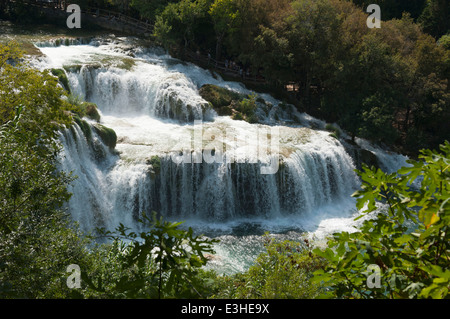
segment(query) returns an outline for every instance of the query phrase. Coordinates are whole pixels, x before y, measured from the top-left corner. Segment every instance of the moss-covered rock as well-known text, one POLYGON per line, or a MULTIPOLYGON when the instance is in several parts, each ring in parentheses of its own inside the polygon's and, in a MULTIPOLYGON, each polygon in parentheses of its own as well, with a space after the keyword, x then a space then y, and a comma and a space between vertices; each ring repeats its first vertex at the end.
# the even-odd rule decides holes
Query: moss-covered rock
POLYGON ((66 91, 70 94, 71 92, 69 83, 68 78, 64 69, 51 69, 51 73, 58 78, 59 83, 63 86, 66 91))
POLYGON ((93 127, 98 136, 100 137, 105 144, 106 145, 111 149, 115 149, 117 142, 117 136, 114 130, 110 128, 104 126, 100 124, 94 124, 93 127))
POLYGON ((75 64, 71 65, 67 65, 63 66, 64 70, 66 70, 68 72, 79 72, 81 70, 82 66, 81 64, 75 64))
MULTIPOLYGON (((267 107, 266 102, 255 94, 252 94, 248 96, 211 84, 206 84, 200 88, 199 93, 202 98, 209 102, 213 109, 221 116, 230 116, 235 120, 243 120, 252 123, 258 123, 259 119, 256 113, 256 109, 258 108, 258 104, 267 107)), ((267 109, 266 113, 268 113, 267 109)))
POLYGON ((361 149, 358 151, 359 155, 360 162, 365 164, 369 166, 369 167, 373 167, 371 166, 378 168, 380 167, 377 156, 372 152, 364 149, 361 149))
POLYGON ((83 102, 80 97, 75 96, 71 94, 68 97, 67 103, 68 103, 72 106, 71 108, 71 112, 75 115, 79 117, 80 119, 86 117, 97 122, 100 122, 101 116, 95 103, 87 102, 83 102))
POLYGON ((91 141, 92 137, 92 135, 91 126, 77 114, 73 114, 73 118, 74 120, 78 125, 81 129, 83 133, 88 141, 91 141))
POLYGON ((135 65, 136 64, 134 59, 129 58, 125 58, 121 60, 121 63, 116 66, 122 69, 130 71, 135 65))
POLYGON ((341 131, 337 128, 334 126, 330 124, 326 124, 326 125, 325 129, 330 132, 331 132, 330 136, 335 137, 333 138, 339 139, 341 135, 341 131))
POLYGON ((372 152, 368 150, 361 148, 358 144, 353 141, 349 139, 342 139, 341 141, 343 146, 345 147, 347 153, 351 156, 354 161, 355 165, 358 170, 362 169, 363 163, 370 167, 380 168, 380 164, 376 155, 372 152))
POLYGON ((213 108, 219 115, 224 116, 232 115, 232 107, 231 105, 233 101, 239 101, 243 99, 242 95, 236 92, 211 84, 205 84, 200 88, 199 93, 201 97, 210 103, 213 108))
POLYGON ((155 155, 148 160, 147 161, 147 165, 151 166, 150 167, 149 172, 153 180, 160 172, 161 168, 161 160, 159 156, 155 155))
POLYGON ((101 117, 96 104, 95 103, 85 102, 83 103, 82 104, 82 109, 86 117, 87 117, 98 122, 99 122, 101 117))

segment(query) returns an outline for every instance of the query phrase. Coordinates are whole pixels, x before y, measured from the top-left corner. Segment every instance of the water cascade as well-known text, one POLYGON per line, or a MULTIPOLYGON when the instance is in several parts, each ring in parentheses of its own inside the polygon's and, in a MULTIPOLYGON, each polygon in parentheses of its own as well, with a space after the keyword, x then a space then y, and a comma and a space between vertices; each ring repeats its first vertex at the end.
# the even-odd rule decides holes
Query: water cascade
MULTIPOLYGON (((200 86, 209 83, 247 94, 251 93, 242 84, 225 81, 211 72, 177 60, 155 50, 142 49, 136 45, 130 53, 128 39, 77 45, 38 45, 46 57, 35 63, 41 68, 65 68, 72 92, 87 101, 96 103, 101 113, 101 124, 114 129, 118 138, 115 150, 105 146, 95 131, 89 136, 77 125, 61 133, 60 138, 63 148, 61 155, 61 169, 73 172, 78 178, 71 187, 72 197, 69 203, 69 211, 85 230, 91 230, 97 226, 116 227, 120 222, 133 228, 140 213, 156 211, 173 220, 186 220, 197 226, 218 227, 235 223, 265 223, 264 227, 285 225, 289 229, 317 229, 326 218, 348 218, 355 212, 348 209, 354 204, 349 197, 358 186, 354 162, 338 139, 330 136, 329 132, 310 128, 307 115, 298 116, 295 123, 268 117, 258 124, 236 121, 226 116, 219 116, 198 93, 200 86)), ((275 108, 281 103, 267 95, 261 96, 275 108)))

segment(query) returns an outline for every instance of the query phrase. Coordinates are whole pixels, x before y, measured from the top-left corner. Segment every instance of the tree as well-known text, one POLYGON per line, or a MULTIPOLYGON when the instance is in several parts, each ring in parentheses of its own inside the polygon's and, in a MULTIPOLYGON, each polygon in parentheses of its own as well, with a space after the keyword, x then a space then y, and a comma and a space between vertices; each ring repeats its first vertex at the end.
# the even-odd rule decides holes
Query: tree
POLYGON ((444 35, 439 39, 438 43, 447 50, 450 50, 450 33, 449 33, 445 35, 444 35))
POLYGON ((290 81, 300 84, 301 97, 305 105, 312 106, 311 98, 313 90, 320 94, 326 81, 336 68, 335 59, 339 45, 339 30, 341 22, 332 1, 328 0, 315 1, 307 0, 292 1, 289 9, 284 11, 270 26, 260 26, 261 32, 255 39, 255 48, 252 55, 252 61, 256 61, 256 65, 263 68, 265 77, 270 80, 283 83, 290 81))
POLYGON ((450 144, 447 140, 441 147, 440 151, 422 150, 418 160, 408 160, 409 165, 392 174, 387 174, 378 169, 365 166, 360 173, 363 187, 352 196, 357 197, 357 208, 364 213, 360 218, 369 213, 378 212, 376 217, 367 219, 354 233, 343 232, 334 234, 328 242, 328 247, 324 249, 316 248, 314 251, 317 255, 327 259, 329 264, 326 268, 315 273, 315 281, 322 281, 330 287, 329 297, 352 298, 447 298, 450 285, 449 253, 450 199, 450 144), (380 285, 373 287, 369 283, 372 269, 379 269, 380 285))
POLYGON ((216 33, 216 59, 220 61, 221 59, 222 44, 224 39, 226 35, 235 32, 237 22, 240 18, 240 13, 237 4, 237 0, 215 0, 211 5, 208 12, 212 19, 214 25, 214 29, 216 33))
POLYGON ((217 241, 193 235, 193 229, 183 230, 179 227, 182 223, 175 223, 164 221, 162 217, 158 218, 154 211, 151 218, 144 215, 140 222, 146 230, 138 234, 121 225, 113 232, 100 229, 100 236, 110 238, 113 242, 106 258, 101 261, 107 264, 101 266, 106 270, 91 274, 83 273, 82 278, 86 285, 86 296, 91 295, 112 298, 204 298, 208 288, 204 281, 204 274, 200 268, 207 263, 206 253, 213 253, 212 245, 217 241))
POLYGON ((442 36, 449 32, 450 28, 450 19, 449 15, 450 9, 450 3, 445 0, 427 0, 426 5, 420 17, 419 16, 419 21, 423 27, 425 32, 429 33, 437 39, 442 36))
POLYGON ((67 266, 74 263, 82 265, 88 262, 86 258, 85 241, 71 221, 65 210, 65 204, 71 195, 67 190, 67 186, 73 179, 70 174, 57 170, 57 163, 60 146, 57 139, 58 129, 71 122, 70 107, 61 98, 64 91, 59 87, 56 79, 47 72, 41 73, 28 67, 21 59, 21 53, 16 44, 0 45, 0 190, 0 278, 0 296, 7 298, 58 298, 70 296, 70 291, 63 280, 67 266))
POLYGON ((199 34, 196 29, 203 25, 205 19, 208 15, 209 4, 211 0, 183 0, 176 3, 169 3, 161 14, 157 16, 154 31, 154 35, 158 41, 167 47, 171 45, 182 45, 186 48, 188 48, 190 43, 194 41, 199 34))
POLYGON ((170 1, 168 0, 150 0, 152 1, 146 0, 131 0, 130 5, 130 7, 136 9, 139 13, 141 17, 147 19, 151 22, 155 22, 157 16, 163 11, 166 6, 170 1))
POLYGON ((407 12, 415 19, 419 17, 423 10, 425 6, 426 0, 352 0, 352 2, 361 7, 365 11, 369 4, 376 4, 380 6, 382 14, 382 19, 387 21, 393 19, 397 18, 398 19, 402 17, 403 13, 407 12))

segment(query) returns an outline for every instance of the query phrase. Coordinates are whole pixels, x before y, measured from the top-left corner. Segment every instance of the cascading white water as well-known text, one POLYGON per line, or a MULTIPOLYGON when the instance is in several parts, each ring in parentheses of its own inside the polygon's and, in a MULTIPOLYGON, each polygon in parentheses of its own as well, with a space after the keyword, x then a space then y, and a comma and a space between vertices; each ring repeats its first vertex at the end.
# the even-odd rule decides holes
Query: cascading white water
POLYGON ((86 100, 94 102, 100 106, 103 113, 125 116, 146 114, 158 118, 170 118, 186 122, 198 119, 211 119, 215 112, 209 108, 209 104, 196 94, 196 88, 183 74, 164 72, 161 66, 136 61, 136 69, 132 72, 115 67, 103 67, 83 65, 78 72, 69 73, 69 79, 74 88, 74 91, 86 100))
POLYGON ((60 133, 60 139, 63 149, 60 155, 60 169, 72 173, 77 177, 76 181, 69 187, 69 191, 73 194, 73 198, 69 201, 69 210, 73 217, 85 231, 90 231, 98 227, 104 227, 108 229, 113 229, 121 223, 127 225, 134 225, 136 216, 130 213, 136 210, 147 211, 144 200, 149 191, 144 165, 131 165, 123 164, 118 156, 112 152, 101 140, 94 130, 90 131, 92 135, 90 141, 78 125, 74 124, 71 128, 60 133))
MULTIPOLYGON (((69 203, 69 211, 85 230, 92 230, 95 226, 116 227, 120 222, 133 228, 140 213, 154 210, 171 219, 193 221, 190 225, 210 227, 216 230, 225 227, 235 228, 239 224, 262 222, 264 230, 271 228, 316 231, 328 226, 332 231, 349 226, 355 203, 349 197, 359 185, 352 159, 340 142, 325 132, 298 125, 291 127, 271 121, 269 117, 263 122, 270 125, 252 124, 218 116, 198 93, 200 85, 211 83, 244 93, 251 93, 238 83, 226 82, 199 67, 177 61, 166 55, 136 48, 132 56, 120 50, 120 44, 108 41, 106 45, 49 46, 40 48, 47 58, 36 64, 42 68, 66 68, 72 92, 86 100, 97 104, 102 114, 101 123, 115 130, 118 140, 115 152, 103 145, 94 130, 90 141, 77 125, 61 133, 63 148, 61 156, 61 168, 78 176, 71 189, 73 196, 69 203), (223 146, 224 155, 232 154, 233 161, 210 161, 200 155, 214 143, 216 156, 223 146), (279 147, 270 155, 271 148, 260 143, 269 143, 267 137, 274 136, 273 128, 279 130, 279 147), (278 164, 274 174, 261 174, 261 167, 266 167, 274 161, 278 164), (190 161, 176 162, 173 154, 183 154, 190 161), (195 125, 194 120, 203 120, 201 130, 195 125), (200 143, 194 139, 200 131, 200 143), (235 140, 244 140, 244 145, 235 140)), ((267 95, 260 95, 276 106, 279 102, 267 95)), ((219 249, 224 256, 226 251, 219 249)))
MULTIPOLYGON (((139 57, 132 58, 117 50, 118 46, 109 44, 104 46, 93 46, 89 45, 40 47, 48 58, 44 63, 45 67, 66 67, 72 91, 88 101, 96 103, 101 110, 103 124, 116 130, 119 140, 117 148, 121 156, 110 154, 101 164, 92 160, 92 151, 77 127, 62 135, 65 157, 62 161, 64 170, 74 171, 78 177, 73 190, 74 195, 69 207, 74 217, 88 230, 101 221, 107 225, 129 222, 143 211, 156 210, 164 215, 176 218, 195 218, 212 222, 228 221, 234 218, 275 218, 305 214, 325 205, 349 196, 357 184, 352 161, 338 141, 330 137, 327 133, 303 128, 280 127, 280 159, 282 164, 275 174, 261 174, 261 162, 256 153, 243 152, 235 163, 175 163, 169 153, 174 150, 193 149, 191 140, 196 130, 190 122, 196 119, 210 120, 204 127, 222 135, 220 142, 227 146, 231 143, 224 130, 233 129, 236 138, 254 130, 266 129, 269 133, 270 127, 259 126, 215 116, 208 103, 198 95, 198 85, 210 82, 240 90, 246 90, 242 86, 222 81, 196 67, 192 67, 194 76, 191 80, 189 65, 169 63, 166 56, 143 54, 139 57), (150 174, 151 166, 149 162, 152 156, 158 156, 160 168, 157 174, 150 174), (124 59, 131 60, 128 68, 119 68, 124 59)), ((233 155, 243 151, 241 146, 234 146, 233 155)), ((203 144, 208 142, 202 132, 203 144)))

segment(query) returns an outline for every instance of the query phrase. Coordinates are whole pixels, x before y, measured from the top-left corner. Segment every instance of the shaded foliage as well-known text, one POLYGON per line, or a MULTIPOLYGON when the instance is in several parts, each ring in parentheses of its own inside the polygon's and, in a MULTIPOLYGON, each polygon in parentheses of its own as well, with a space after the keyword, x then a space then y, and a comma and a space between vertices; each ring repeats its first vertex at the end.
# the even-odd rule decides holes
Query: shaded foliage
POLYGON ((76 263, 83 265, 88 262, 86 251, 87 243, 78 232, 65 211, 64 205, 71 195, 66 188, 73 179, 71 175, 57 170, 57 160, 60 146, 56 139, 60 127, 71 123, 70 106, 61 99, 63 92, 52 75, 31 69, 21 60, 21 54, 16 45, 12 43, 6 46, 0 45, 0 187, 0 278, 0 296, 7 298, 37 298, 48 297, 59 298, 72 295, 63 278, 66 268, 69 264, 76 263))
POLYGON ((207 277, 201 269, 207 262, 206 253, 213 253, 212 244, 217 241, 194 235, 192 229, 184 230, 180 228, 181 223, 175 223, 164 221, 162 217, 158 218, 156 213, 153 213, 151 218, 144 215, 140 221, 147 230, 140 233, 132 232, 123 225, 118 226, 115 232, 100 230, 100 236, 105 236, 113 240, 107 254, 107 258, 103 258, 101 264, 104 270, 96 273, 83 273, 82 278, 87 290, 84 294, 104 298, 198 298, 205 297, 208 293, 208 288, 204 281, 207 277))
POLYGON ((248 271, 231 276, 227 276, 220 278, 217 282, 217 291, 212 298, 262 299, 310 299, 318 297, 324 287, 319 284, 310 282, 310 280, 314 271, 323 267, 327 263, 325 259, 312 254, 310 245, 308 239, 303 242, 287 241, 280 241, 266 235, 264 244, 265 248, 265 252, 261 253, 256 259, 254 265, 251 266, 248 271))
POLYGON ((379 209, 381 203, 385 208, 385 212, 378 213, 376 217, 367 219, 354 233, 343 232, 334 234, 328 242, 327 248, 313 250, 317 255, 326 259, 329 263, 325 269, 316 271, 314 281, 323 282, 332 288, 326 295, 330 297, 347 298, 374 298, 378 299, 391 298, 447 298, 450 285, 449 255, 450 197, 450 142, 445 142, 439 151, 422 150, 418 161, 409 161, 409 165, 392 174, 387 174, 378 169, 365 167, 360 174, 362 181, 362 189, 354 194, 357 199, 357 208, 367 214, 379 209), (380 287, 368 287, 369 266, 377 266, 380 270, 380 287))

